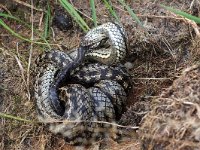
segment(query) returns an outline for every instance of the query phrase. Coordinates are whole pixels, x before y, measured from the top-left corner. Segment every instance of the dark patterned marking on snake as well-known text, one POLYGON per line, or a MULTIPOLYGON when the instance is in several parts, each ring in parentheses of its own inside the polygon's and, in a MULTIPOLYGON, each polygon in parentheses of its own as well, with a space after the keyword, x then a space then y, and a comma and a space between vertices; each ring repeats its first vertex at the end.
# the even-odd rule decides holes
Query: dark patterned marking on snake
POLYGON ((102 121, 106 122, 115 123, 120 117, 126 103, 127 91, 130 84, 130 77, 124 66, 119 63, 126 57, 126 40, 124 31, 122 27, 113 23, 106 23, 89 31, 83 39, 78 49, 73 52, 67 53, 69 54, 56 50, 50 51, 40 56, 37 62, 37 70, 38 74, 36 78, 35 89, 36 104, 38 113, 38 117, 40 121, 49 124, 49 130, 54 133, 63 135, 68 143, 76 145, 82 144, 87 145, 92 143, 105 137, 110 137, 115 140, 118 132, 116 126, 107 123, 103 123, 102 121), (90 60, 87 63, 83 63, 84 60, 90 60), (97 62, 92 64, 91 61, 97 62))

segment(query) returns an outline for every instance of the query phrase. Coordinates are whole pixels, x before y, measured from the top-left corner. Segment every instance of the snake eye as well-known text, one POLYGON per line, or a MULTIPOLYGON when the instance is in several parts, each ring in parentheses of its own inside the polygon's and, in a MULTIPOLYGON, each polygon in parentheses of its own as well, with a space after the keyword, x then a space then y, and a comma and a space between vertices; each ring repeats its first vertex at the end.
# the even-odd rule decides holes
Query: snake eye
POLYGON ((108 47, 109 43, 109 39, 108 41, 109 38, 105 38, 101 40, 99 44, 100 47, 108 47))
POLYGON ((104 44, 104 40, 105 42, 108 38, 108 37, 103 31, 99 30, 92 30, 88 32, 83 39, 81 43, 82 46, 89 46, 90 48, 94 48, 100 46, 98 45, 102 45, 102 41, 104 44))
POLYGON ((109 46, 110 46, 109 41, 108 39, 110 38, 103 38, 105 39, 101 39, 101 41, 96 41, 98 42, 92 43, 94 44, 90 46, 90 49, 99 49, 104 47, 105 48, 109 46))

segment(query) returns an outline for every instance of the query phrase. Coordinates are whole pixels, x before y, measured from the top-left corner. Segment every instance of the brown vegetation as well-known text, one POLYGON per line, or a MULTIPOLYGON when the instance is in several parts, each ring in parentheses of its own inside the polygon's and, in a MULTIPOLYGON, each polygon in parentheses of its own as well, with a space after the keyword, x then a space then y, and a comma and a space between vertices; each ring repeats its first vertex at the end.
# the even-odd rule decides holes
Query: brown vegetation
MULTIPOLYGON (((118 12, 121 21, 125 28, 128 35, 129 53, 127 60, 133 64, 133 68, 129 69, 133 78, 133 88, 129 97, 128 111, 121 120, 121 125, 142 126, 139 132, 140 139, 134 138, 119 144, 111 141, 103 148, 112 149, 140 149, 140 140, 141 138, 143 149, 180 148, 194 148, 199 141, 199 103, 197 99, 199 98, 199 71, 197 63, 199 62, 200 54, 200 41, 198 35, 199 27, 194 23, 172 13, 159 6, 158 1, 153 0, 131 1, 126 2, 128 3, 144 24, 144 28, 139 27, 136 23, 117 1, 112 1, 114 9, 118 12), (144 115, 146 115, 142 122, 143 123, 139 123, 144 115), (184 68, 190 68, 185 71, 181 74, 184 68)), ((66 150, 75 148, 66 144, 62 138, 47 131, 44 125, 37 123, 33 94, 34 74, 34 62, 38 55, 49 47, 43 44, 42 45, 26 42, 16 38, 0 26, 0 112, 33 121, 31 123, 17 120, 5 116, 0 118, 0 149, 59 149, 66 150)), ((46 8, 46 0, 34 1, 34 7, 31 12, 31 2, 28 0, 21 4, 19 0, 15 0, 0 4, 0 12, 9 13, 21 19, 30 24, 33 23, 33 27, 43 33, 44 29, 44 11, 46 8)), ((67 50, 77 46, 83 34, 78 26, 74 22, 74 27, 68 31, 63 32, 51 25, 50 34, 48 41, 52 48, 67 50)), ((161 0, 160 3, 180 9, 192 14, 200 17, 200 5, 199 1, 187 0, 180 1, 168 0, 161 0)), ((28 38, 32 37, 35 41, 39 38, 38 34, 26 27, 21 23, 1 17, 1 18, 8 26, 21 35, 28 38)), ((82 13, 82 15, 87 21, 91 28, 93 25, 89 18, 90 14, 89 4, 88 0, 72 2, 82 13)), ((96 0, 98 22, 101 23, 112 20, 110 15, 101 1, 96 0)), ((50 0, 52 15, 58 3, 50 0)), ((92 147, 89 149, 96 149, 92 147)))

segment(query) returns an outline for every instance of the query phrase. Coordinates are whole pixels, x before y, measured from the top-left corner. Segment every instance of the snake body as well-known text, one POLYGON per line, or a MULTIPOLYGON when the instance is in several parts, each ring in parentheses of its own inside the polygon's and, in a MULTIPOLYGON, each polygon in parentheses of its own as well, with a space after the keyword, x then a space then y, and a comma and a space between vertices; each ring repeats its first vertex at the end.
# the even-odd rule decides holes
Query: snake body
POLYGON ((49 130, 56 134, 62 134, 68 143, 78 145, 82 144, 86 145, 105 137, 116 138, 116 128, 113 128, 113 124, 102 123, 105 122, 115 123, 119 119, 125 107, 127 95, 127 91, 130 85, 129 75, 125 67, 119 63, 126 57, 126 40, 124 30, 120 25, 113 23, 106 23, 95 28, 89 31, 83 39, 78 49, 72 53, 66 53, 56 50, 49 51, 42 55, 37 60, 37 71, 38 73, 36 77, 35 88, 36 108, 37 106, 38 117, 40 121, 49 124, 49 130), (88 60, 89 62, 82 64, 83 60, 88 60))

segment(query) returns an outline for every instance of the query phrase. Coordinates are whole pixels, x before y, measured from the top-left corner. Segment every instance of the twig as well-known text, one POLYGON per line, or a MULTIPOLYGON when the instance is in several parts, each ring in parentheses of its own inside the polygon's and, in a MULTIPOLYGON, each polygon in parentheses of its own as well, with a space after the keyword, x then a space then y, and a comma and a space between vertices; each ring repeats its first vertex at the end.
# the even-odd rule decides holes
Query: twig
POLYGON ((132 78, 132 79, 145 80, 170 80, 172 78, 132 78))
POLYGON ((44 13, 42 11, 39 23, 39 30, 42 30, 42 26, 41 28, 43 19, 44 16, 44 13))
POLYGON ((193 6, 195 1, 197 0, 192 0, 191 5, 190 3, 190 8, 191 10, 193 6))
MULTIPOLYGON (((66 124, 71 123, 84 123, 82 122, 87 123, 92 123, 90 122, 95 123, 107 124, 112 125, 118 127, 125 128, 134 129, 135 130, 140 128, 137 126, 126 126, 120 125, 116 123, 109 122, 103 121, 92 121, 82 120, 76 121, 66 120, 68 119, 64 120, 56 120, 48 119, 50 120, 46 120, 45 123, 62 123, 66 124)), ((41 123, 43 123, 42 121, 41 123)))
POLYGON ((72 1, 70 0, 70 2, 76 11, 77 11, 84 16, 92 21, 94 20, 86 14, 76 8, 72 1))
POLYGON ((43 12, 43 10, 41 9, 39 9, 35 7, 31 4, 31 5, 22 1, 18 0, 12 0, 15 2, 30 8, 35 10, 43 12))
POLYGON ((198 25, 193 21, 186 18, 185 17, 186 22, 192 26, 195 32, 197 37, 200 38, 200 33, 198 25))
POLYGON ((51 26, 50 28, 52 32, 52 37, 54 42, 56 42, 55 37, 55 33, 53 28, 51 26))
MULTIPOLYGON (((22 79, 25 85, 26 89, 28 89, 28 86, 26 82, 24 73, 24 69, 19 58, 18 59, 19 56, 14 55, 14 57, 16 60, 20 70, 21 70, 21 73, 22 79)), ((18 55, 18 50, 17 52, 18 55)), ((18 49, 18 45, 17 48, 18 49)), ((28 92, 28 91, 27 90, 27 92, 28 92)))
POLYGON ((3 8, 8 14, 13 15, 11 13, 4 5, 0 4, 0 8, 3 8))
MULTIPOLYGON (((29 85, 30 79, 30 70, 32 55, 33 43, 31 43, 30 46, 29 58, 28 62, 27 73, 27 86, 28 100, 30 100, 30 94, 29 87, 30 83, 29 85)), ((33 41, 33 8, 31 7, 31 41, 33 41)), ((31 5, 32 7, 33 5, 33 0, 31 0, 31 5)))

